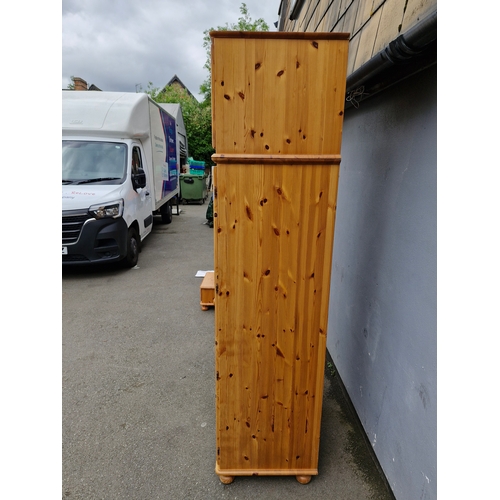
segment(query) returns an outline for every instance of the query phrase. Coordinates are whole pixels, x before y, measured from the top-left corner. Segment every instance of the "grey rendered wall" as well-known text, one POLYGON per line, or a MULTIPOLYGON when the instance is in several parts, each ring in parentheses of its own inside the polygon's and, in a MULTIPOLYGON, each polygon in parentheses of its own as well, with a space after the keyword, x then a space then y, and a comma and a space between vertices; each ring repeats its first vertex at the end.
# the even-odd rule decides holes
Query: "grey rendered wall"
POLYGON ((397 500, 436 499, 436 198, 437 194, 436 177, 436 69, 432 68, 361 103, 359 108, 346 110, 345 116, 332 272, 328 338, 327 346, 397 500))

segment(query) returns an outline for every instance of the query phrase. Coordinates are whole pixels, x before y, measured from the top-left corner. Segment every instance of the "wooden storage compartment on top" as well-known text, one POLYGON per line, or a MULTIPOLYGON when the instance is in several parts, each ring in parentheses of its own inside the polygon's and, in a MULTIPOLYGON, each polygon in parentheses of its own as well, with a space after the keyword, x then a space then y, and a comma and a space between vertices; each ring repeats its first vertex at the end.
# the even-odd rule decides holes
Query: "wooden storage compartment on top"
POLYGON ((208 310, 209 307, 214 305, 215 286, 214 281, 214 272, 208 271, 205 275, 200 286, 200 305, 202 310, 208 310))
POLYGON ((335 33, 229 32, 212 32, 212 92, 214 153, 214 214, 216 382, 216 472, 224 483, 229 483, 237 475, 295 475, 300 482, 307 483, 318 471, 318 463, 331 269, 346 78, 348 34, 335 33))

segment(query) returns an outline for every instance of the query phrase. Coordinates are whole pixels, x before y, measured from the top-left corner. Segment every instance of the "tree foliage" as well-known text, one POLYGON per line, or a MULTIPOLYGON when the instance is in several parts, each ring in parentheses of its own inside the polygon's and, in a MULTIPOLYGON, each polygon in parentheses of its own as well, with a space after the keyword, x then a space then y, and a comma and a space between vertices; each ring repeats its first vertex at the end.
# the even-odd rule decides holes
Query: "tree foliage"
POLYGON ((262 17, 254 21, 251 18, 246 3, 241 3, 240 10, 241 15, 236 23, 232 23, 230 24, 226 22, 225 26, 219 26, 215 29, 211 28, 204 31, 203 47, 205 48, 207 56, 206 62, 203 68, 207 69, 209 74, 206 80, 200 85, 200 92, 204 97, 204 103, 210 102, 211 98, 211 46, 210 31, 224 31, 228 30, 233 31, 269 31, 269 27, 262 17))

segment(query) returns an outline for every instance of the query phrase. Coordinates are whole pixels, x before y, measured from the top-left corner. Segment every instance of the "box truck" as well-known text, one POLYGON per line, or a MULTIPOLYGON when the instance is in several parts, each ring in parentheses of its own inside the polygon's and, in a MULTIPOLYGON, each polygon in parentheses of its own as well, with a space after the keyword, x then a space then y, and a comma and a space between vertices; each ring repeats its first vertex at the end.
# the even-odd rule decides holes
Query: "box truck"
POLYGON ((142 242, 152 230, 154 213, 161 215, 162 223, 172 222, 172 204, 178 203, 180 166, 187 161, 187 138, 180 108, 175 116, 151 100, 147 94, 91 91, 62 91, 62 264, 81 264, 120 261, 127 267, 134 267, 137 263, 142 242))

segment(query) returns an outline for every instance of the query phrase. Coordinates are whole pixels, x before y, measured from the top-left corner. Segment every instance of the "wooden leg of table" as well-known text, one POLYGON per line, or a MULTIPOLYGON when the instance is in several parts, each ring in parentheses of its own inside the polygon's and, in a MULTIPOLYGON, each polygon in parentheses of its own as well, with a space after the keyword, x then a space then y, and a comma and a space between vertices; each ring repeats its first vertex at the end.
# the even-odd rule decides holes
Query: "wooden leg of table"
POLYGON ((220 481, 224 484, 230 484, 233 482, 234 478, 234 476, 230 476, 220 475, 219 476, 220 481))
POLYGON ((311 475, 297 475, 296 477, 297 481, 301 484, 308 484, 311 480, 311 475))

